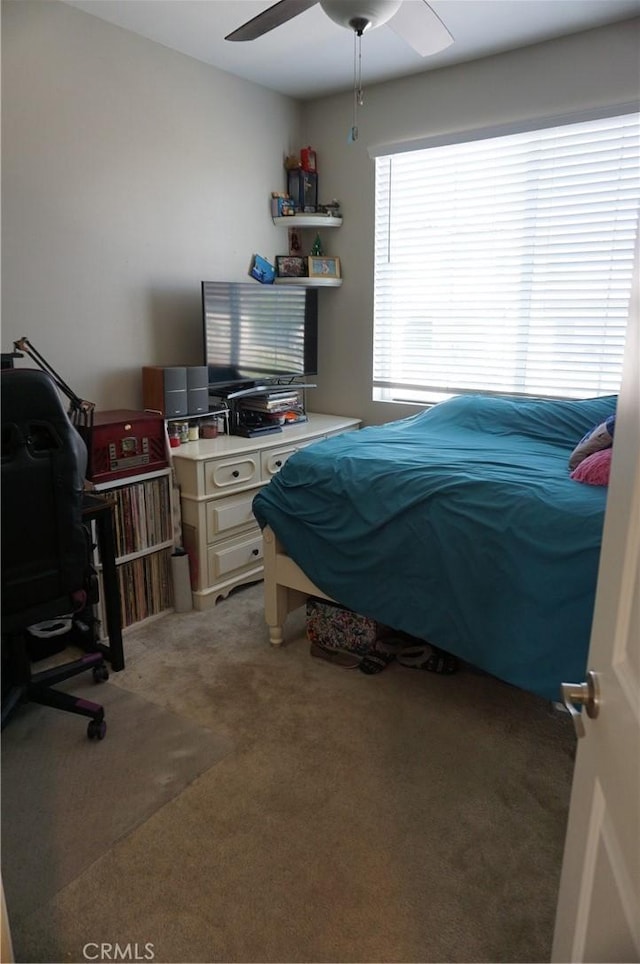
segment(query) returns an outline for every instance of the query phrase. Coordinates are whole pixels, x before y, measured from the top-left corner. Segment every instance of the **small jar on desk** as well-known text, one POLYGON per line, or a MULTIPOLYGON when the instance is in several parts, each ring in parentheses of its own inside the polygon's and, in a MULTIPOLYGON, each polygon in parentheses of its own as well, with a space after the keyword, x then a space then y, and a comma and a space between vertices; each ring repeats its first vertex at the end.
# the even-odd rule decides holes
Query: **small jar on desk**
POLYGON ((211 439, 217 437, 219 430, 217 418, 202 420, 200 427, 200 437, 204 439, 211 439))
POLYGON ((181 444, 189 441, 189 422, 185 421, 177 421, 172 423, 177 431, 178 437, 181 444))

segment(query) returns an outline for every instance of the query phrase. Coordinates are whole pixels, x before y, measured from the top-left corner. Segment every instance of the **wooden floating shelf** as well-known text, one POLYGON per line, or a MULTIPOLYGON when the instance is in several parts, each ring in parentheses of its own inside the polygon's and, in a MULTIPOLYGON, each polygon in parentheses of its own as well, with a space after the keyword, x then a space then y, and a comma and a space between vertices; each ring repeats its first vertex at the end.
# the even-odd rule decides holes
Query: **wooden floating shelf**
POLYGON ((272 218, 274 225, 279 226, 306 228, 339 228, 342 224, 342 218, 320 214, 301 214, 288 216, 272 218))
POLYGON ((321 278, 299 277, 281 277, 275 279, 274 283, 278 285, 290 285, 306 287, 341 287, 343 278, 321 278))

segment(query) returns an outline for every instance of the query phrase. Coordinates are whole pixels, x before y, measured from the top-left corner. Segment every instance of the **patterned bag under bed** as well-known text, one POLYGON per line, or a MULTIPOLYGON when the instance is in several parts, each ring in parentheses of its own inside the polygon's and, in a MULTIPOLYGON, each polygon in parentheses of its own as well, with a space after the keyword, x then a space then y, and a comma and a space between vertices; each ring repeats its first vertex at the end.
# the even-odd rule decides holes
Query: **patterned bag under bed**
POLYGON ((396 659, 402 665, 444 675, 450 675, 458 669, 458 659, 453 655, 439 649, 426 641, 392 629, 368 617, 363 616, 332 602, 310 597, 306 605, 306 627, 311 646, 311 654, 344 667, 358 668, 368 674, 378 673, 396 659))
POLYGON ((306 606, 306 624, 307 634, 311 644, 320 647, 325 651, 349 654, 362 659, 374 646, 378 637, 379 626, 375 621, 331 602, 314 598, 308 598, 306 606))

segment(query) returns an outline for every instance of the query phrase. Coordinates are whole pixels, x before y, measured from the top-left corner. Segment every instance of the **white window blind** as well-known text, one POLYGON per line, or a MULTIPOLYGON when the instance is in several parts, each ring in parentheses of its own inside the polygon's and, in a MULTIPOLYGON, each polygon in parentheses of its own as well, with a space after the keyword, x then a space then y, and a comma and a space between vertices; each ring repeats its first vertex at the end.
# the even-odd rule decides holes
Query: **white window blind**
POLYGON ((373 397, 380 400, 428 403, 468 391, 570 398, 590 397, 618 392, 631 287, 640 187, 640 115, 635 113, 514 134, 376 157, 376 199, 373 397))

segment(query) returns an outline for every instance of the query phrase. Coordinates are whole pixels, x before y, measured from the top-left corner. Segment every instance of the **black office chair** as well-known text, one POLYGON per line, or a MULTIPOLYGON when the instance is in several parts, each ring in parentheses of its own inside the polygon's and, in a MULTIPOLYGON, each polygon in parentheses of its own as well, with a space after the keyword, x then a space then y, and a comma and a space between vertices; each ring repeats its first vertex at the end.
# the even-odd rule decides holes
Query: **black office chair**
POLYGON ((92 607, 97 600, 97 578, 93 569, 90 533, 82 521, 82 506, 87 457, 86 445, 68 417, 52 378, 45 372, 28 369, 5 369, 0 372, 2 436, 1 467, 2 536, 2 728, 20 704, 30 701, 89 717, 88 737, 102 740, 106 731, 103 706, 52 688, 58 683, 91 669, 97 682, 109 677, 102 653, 98 651, 96 622, 92 607), (78 660, 33 673, 32 658, 61 651, 60 640, 81 641, 86 653, 78 660))

